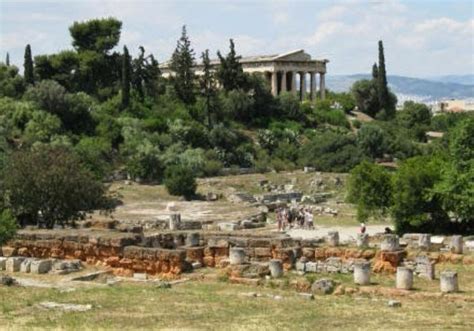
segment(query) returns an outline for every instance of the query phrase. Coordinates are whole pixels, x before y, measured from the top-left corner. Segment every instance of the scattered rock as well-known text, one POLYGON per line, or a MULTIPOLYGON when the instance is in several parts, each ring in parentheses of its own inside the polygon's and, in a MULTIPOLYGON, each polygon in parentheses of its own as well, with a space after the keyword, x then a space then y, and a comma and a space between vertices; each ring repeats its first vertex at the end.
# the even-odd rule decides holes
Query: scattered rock
POLYGON ((157 288, 162 289, 168 289, 172 287, 170 283, 169 282, 162 281, 158 282, 157 287, 157 288))
POLYGON ((0 276, 0 285, 7 286, 12 286, 17 284, 16 280, 13 278, 9 276, 0 276))
POLYGON ((298 295, 307 300, 314 300, 314 295, 310 293, 298 293, 298 295))
POLYGON ((331 294, 333 291, 335 286, 334 282, 330 279, 320 279, 315 281, 312 285, 311 289, 313 293, 326 294, 331 294))
POLYGON ((202 267, 202 263, 200 262, 193 262, 192 264, 192 268, 195 269, 203 268, 202 267))
POLYGON ((145 273, 134 273, 133 276, 134 280, 146 281, 148 278, 147 274, 145 273))
POLYGON ((388 307, 396 308, 397 307, 401 307, 401 302, 396 300, 389 300, 388 303, 388 307))
POLYGON ((58 309, 63 311, 76 312, 84 312, 92 309, 92 305, 90 304, 83 305, 81 304, 70 304, 51 302, 42 302, 38 304, 40 305, 39 306, 46 309, 58 309))

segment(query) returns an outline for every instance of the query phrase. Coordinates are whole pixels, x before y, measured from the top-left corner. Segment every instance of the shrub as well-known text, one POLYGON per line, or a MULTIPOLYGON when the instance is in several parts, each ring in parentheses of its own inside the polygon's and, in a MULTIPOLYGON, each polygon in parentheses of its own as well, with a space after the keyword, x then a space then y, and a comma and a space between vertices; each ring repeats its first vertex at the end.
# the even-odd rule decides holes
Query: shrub
POLYGON ((41 145, 32 150, 23 150, 15 153, 10 157, 2 174, 2 197, 6 207, 10 209, 15 217, 21 222, 26 219, 34 224, 43 224, 48 228, 53 228, 55 224, 59 223, 63 225, 71 221, 84 218, 86 213, 99 209, 111 209, 111 204, 106 195, 106 188, 100 181, 96 180, 93 174, 84 168, 78 157, 66 147, 41 145))
POLYGON ((179 165, 175 165, 167 168, 165 172, 165 178, 164 183, 166 188, 171 195, 183 196, 188 199, 195 195, 196 190, 197 186, 196 180, 193 172, 189 169, 183 166, 179 165))
POLYGON ((17 225, 15 217, 14 217, 9 209, 4 209, 0 214, 0 245, 4 244, 15 235, 17 229, 17 225))

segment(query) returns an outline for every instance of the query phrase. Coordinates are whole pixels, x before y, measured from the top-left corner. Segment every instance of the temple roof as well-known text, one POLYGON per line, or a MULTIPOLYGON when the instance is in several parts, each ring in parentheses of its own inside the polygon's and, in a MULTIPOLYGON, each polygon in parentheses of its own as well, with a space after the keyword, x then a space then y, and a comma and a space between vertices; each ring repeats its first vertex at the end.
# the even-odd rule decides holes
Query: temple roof
MULTIPOLYGON (((279 54, 267 55, 262 55, 241 57, 240 60, 241 63, 266 62, 279 61, 314 61, 309 54, 305 53, 303 49, 299 49, 279 54)), ((210 61, 211 65, 218 65, 221 61, 218 59, 213 59, 210 61)), ((166 68, 170 65, 170 60, 161 64, 160 67, 166 68)), ((328 60, 319 60, 322 61, 328 62, 328 60)), ((200 61, 198 64, 198 66, 202 64, 200 61)))

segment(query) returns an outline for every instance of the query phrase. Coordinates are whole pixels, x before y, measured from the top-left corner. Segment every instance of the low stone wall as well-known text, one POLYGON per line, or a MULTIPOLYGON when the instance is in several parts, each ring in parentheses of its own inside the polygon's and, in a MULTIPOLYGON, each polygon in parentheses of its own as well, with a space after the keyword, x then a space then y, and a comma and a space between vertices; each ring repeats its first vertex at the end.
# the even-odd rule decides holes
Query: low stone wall
MULTIPOLYGON (((278 233, 262 235, 236 231, 226 233, 221 231, 209 232, 185 231, 169 231, 154 233, 127 233, 116 230, 81 229, 77 230, 21 230, 14 239, 1 249, 0 255, 7 256, 65 259, 78 259, 89 264, 99 264, 113 268, 118 274, 131 275, 135 272, 142 273, 168 275, 177 275, 190 269, 193 263, 203 266, 225 268, 229 265, 229 253, 232 248, 242 248, 247 263, 258 265, 274 259, 280 260, 284 270, 298 269, 298 263, 309 263, 309 270, 337 270, 341 272, 349 270, 353 261, 361 259, 372 262, 372 271, 394 273, 397 267, 408 261, 416 261, 411 264, 424 273, 428 265, 410 251, 398 248, 393 251, 384 251, 371 248, 357 248, 344 246, 330 247, 326 246, 319 240, 305 240, 292 238, 278 233)), ((474 256, 448 253, 425 252, 432 262, 474 263, 474 256)), ((246 269, 239 273, 233 270, 232 275, 253 272, 246 269)))
POLYGON ((91 264, 99 263, 117 269, 118 273, 130 275, 134 272, 146 272, 150 274, 166 274, 177 275, 187 269, 186 250, 145 247, 136 246, 142 243, 142 238, 141 234, 124 233, 109 231, 96 231, 72 230, 59 231, 20 231, 14 240, 10 241, 7 246, 2 247, 2 256, 17 256, 43 258, 78 259, 91 264))

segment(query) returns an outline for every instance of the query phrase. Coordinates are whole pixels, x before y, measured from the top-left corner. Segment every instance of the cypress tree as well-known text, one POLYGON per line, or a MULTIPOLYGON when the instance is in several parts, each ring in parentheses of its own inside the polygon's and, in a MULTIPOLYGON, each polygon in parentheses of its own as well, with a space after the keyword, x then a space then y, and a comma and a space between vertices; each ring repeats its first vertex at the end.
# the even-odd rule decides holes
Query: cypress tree
POLYGON ((385 61, 384 54, 384 50, 382 41, 380 40, 378 43, 379 61, 378 65, 377 84, 377 89, 380 108, 384 109, 388 116, 391 109, 387 109, 391 106, 390 105, 389 95, 386 75, 385 61))
POLYGON ((129 106, 130 100, 130 86, 131 82, 130 81, 131 77, 130 58, 128 50, 126 46, 125 45, 123 50, 122 67, 122 107, 125 108, 129 106))
POLYGON ((372 79, 375 81, 377 81, 378 77, 378 68, 377 63, 374 63, 373 67, 372 68, 372 79))
POLYGON ((230 39, 230 48, 229 52, 226 57, 223 57, 220 52, 216 52, 220 60, 220 66, 217 75, 221 84, 226 91, 228 91, 245 87, 246 79, 241 63, 239 61, 241 56, 237 56, 235 50, 235 45, 232 39, 230 39))
POLYGON ((5 61, 6 65, 6 66, 10 66, 10 59, 9 54, 7 51, 6 58, 6 63, 5 61))
POLYGON ((201 94, 206 100, 207 119, 209 130, 212 126, 211 115, 215 97, 217 93, 215 83, 214 74, 212 71, 211 64, 209 56, 209 52, 206 48, 206 51, 202 53, 203 67, 203 74, 200 79, 201 89, 201 94))
POLYGON ((28 44, 25 49, 24 60, 24 79, 27 84, 34 84, 34 72, 32 56, 31 49, 30 45, 28 44))
POLYGON ((184 103, 191 104, 195 102, 194 85, 194 73, 193 69, 194 63, 194 51, 191 47, 190 41, 187 35, 186 26, 182 26, 182 34, 180 38, 177 42, 177 46, 172 56, 171 64, 171 68, 174 73, 173 82, 175 91, 179 99, 181 99, 184 103))

